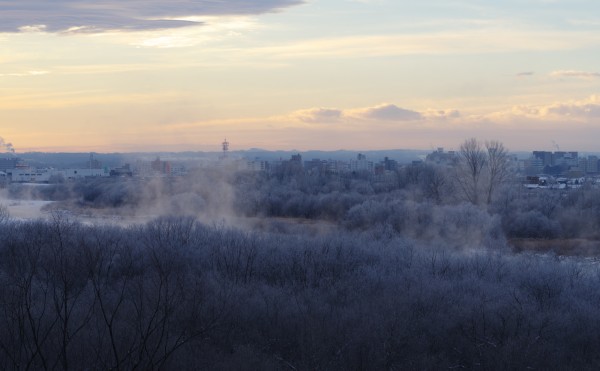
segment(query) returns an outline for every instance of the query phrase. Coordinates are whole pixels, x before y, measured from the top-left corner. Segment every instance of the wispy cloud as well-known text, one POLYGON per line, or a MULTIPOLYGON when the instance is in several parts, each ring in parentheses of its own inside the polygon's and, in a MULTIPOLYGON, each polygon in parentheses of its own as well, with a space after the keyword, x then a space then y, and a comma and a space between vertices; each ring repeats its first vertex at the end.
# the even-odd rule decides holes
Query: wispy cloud
POLYGON ((559 71, 554 71, 550 73, 551 78, 552 77, 565 78, 582 78, 587 79, 594 78, 598 78, 600 77, 600 73, 598 72, 592 72, 572 70, 557 70, 559 71))
POLYGON ((442 120, 447 120, 458 119, 462 117, 462 115, 459 110, 454 109, 440 110, 434 110, 430 109, 422 113, 423 117, 427 119, 442 120))
POLYGON ((262 55, 270 55, 280 58, 304 58, 377 57, 397 55, 434 55, 457 54, 500 53, 518 51, 551 51, 570 50, 593 45, 600 45, 600 40, 595 32, 585 31, 547 31, 523 29, 506 29, 502 27, 490 27, 484 26, 475 30, 461 30, 438 32, 429 32, 398 34, 362 35, 333 38, 319 38, 257 48, 247 51, 262 55))
POLYGON ((343 115, 343 111, 339 109, 329 108, 310 108, 293 112, 291 115, 292 118, 305 122, 311 123, 328 122, 335 122, 340 120, 343 115))
POLYGON ((360 125, 363 124, 369 125, 375 123, 405 123, 409 124, 426 121, 440 121, 455 120, 461 118, 461 113, 455 109, 428 109, 423 111, 419 111, 400 107, 394 104, 386 103, 375 105, 376 106, 343 109, 335 108, 311 108, 295 111, 288 115, 274 117, 272 121, 281 122, 293 121, 305 123, 318 124, 334 123, 360 125))
POLYGON ((600 116, 600 96, 594 95, 586 99, 565 101, 536 105, 530 105, 522 104, 505 111, 489 112, 478 117, 497 122, 504 122, 524 120, 540 122, 561 122, 565 125, 568 123, 574 123, 593 124, 600 116))
POLYGON ((432 144, 451 147, 468 137, 495 138, 505 142, 511 149, 532 149, 531 135, 536 135, 536 142, 543 143, 548 142, 558 133, 564 133, 563 143, 574 148, 589 147, 594 141, 589 138, 581 138, 572 132, 574 128, 589 128, 590 132, 599 133, 591 123, 600 115, 600 98, 593 97, 580 101, 552 103, 545 105, 525 105, 503 110, 464 114, 455 109, 432 109, 420 110, 405 108, 392 104, 383 104, 369 107, 340 109, 336 108, 312 108, 293 112, 287 115, 226 120, 214 120, 170 125, 161 129, 171 132, 202 133, 206 137, 214 137, 215 144, 225 126, 242 137, 233 140, 244 146, 264 146, 271 148, 339 149, 345 148, 428 148, 432 144), (253 141, 261 140, 267 135, 271 140, 257 144, 253 141), (513 136, 515 129, 526 136, 513 136), (334 137, 335 141, 327 140, 334 137))
POLYGON ((421 113, 411 110, 399 107, 393 104, 383 104, 378 106, 355 110, 351 111, 351 115, 355 117, 373 120, 394 121, 412 121, 421 120, 423 117, 421 113))
POLYGON ((524 72, 520 72, 515 75, 518 77, 529 77, 534 75, 534 72, 532 71, 528 71, 524 72))
MULTIPOLYGON (((185 148, 198 148, 198 137, 207 143, 219 143, 225 134, 239 148, 249 147, 315 149, 366 148, 428 148, 432 145, 451 147, 468 137, 493 138, 503 141, 509 148, 531 150, 532 146, 548 143, 559 135, 561 139, 561 146, 582 150, 595 148, 600 129, 595 124, 600 116, 600 97, 593 96, 586 99, 535 105, 523 105, 505 109, 480 113, 467 112, 462 114, 455 109, 418 109, 402 108, 392 103, 359 108, 309 108, 275 116, 229 118, 225 117, 209 117, 201 119, 201 110, 192 112, 186 116, 175 116, 154 104, 156 97, 136 96, 125 106, 139 113, 139 117, 134 120, 127 118, 127 124, 114 129, 122 140, 130 141, 135 137, 140 148, 153 143, 172 144, 174 150, 185 148), (172 143, 187 143, 184 147, 172 143), (580 135, 583 129, 588 135, 580 135), (164 121, 165 116, 173 119, 164 121), (146 104, 139 103, 146 99, 146 104)), ((92 143, 94 139, 115 142, 114 148, 123 148, 103 130, 102 117, 91 117, 87 113, 93 102, 84 101, 85 109, 76 111, 71 107, 32 107, 28 112, 46 116, 49 108, 78 112, 93 124, 89 126, 98 135, 88 136, 90 148, 100 145, 92 143)), ((178 97, 158 97, 175 111, 182 111, 177 105, 178 97)), ((49 136, 57 128, 52 122, 44 127, 49 136)), ((63 128, 63 135, 72 142, 71 131, 63 128)), ((9 134, 16 139, 15 133, 21 135, 22 130, 9 134)), ((98 103, 104 97, 98 96, 98 103)), ((114 101, 122 101, 117 96, 114 101)), ((4 110, 5 114, 12 111, 4 110)))
MULTIPOLYGON (((394 104, 385 103, 376 106, 368 107, 344 109, 332 108, 312 108, 295 111, 283 118, 284 120, 289 119, 306 123, 324 123, 357 122, 372 121, 395 122, 413 122, 428 119, 436 120, 455 119, 461 116, 458 110, 453 109, 445 110, 438 110, 432 109, 421 112, 400 107, 394 104)), ((276 120, 282 120, 279 116, 276 120)))
MULTIPOLYGON (((191 17, 187 19, 203 24, 203 27, 180 28, 168 30, 151 30, 139 32, 132 34, 129 38, 128 43, 135 46, 144 47, 169 48, 188 47, 198 45, 208 45, 206 44, 218 45, 225 40, 238 38, 246 32, 260 29, 261 25, 251 16, 244 15, 242 16, 219 16, 191 17)), ((117 37, 122 40, 128 39, 121 34, 117 37)))
POLYGON ((574 101, 563 103, 557 103, 540 108, 540 115, 552 115, 577 119, 587 120, 600 118, 600 96, 591 96, 590 98, 580 101, 574 101))
POLYGON ((0 73, 0 77, 23 77, 36 76, 45 75, 51 72, 47 71, 41 70, 32 70, 30 71, 23 72, 7 73, 0 73))
POLYGON ((219 1, 207 0, 179 0, 175 2, 170 0, 134 1, 101 0, 92 2, 81 0, 21 0, 17 1, 0 1, 0 32, 101 32, 109 30, 146 30, 175 28, 203 24, 199 21, 186 18, 192 16, 245 15, 266 13, 302 3, 304 0, 262 0, 258 1, 236 0, 219 1))

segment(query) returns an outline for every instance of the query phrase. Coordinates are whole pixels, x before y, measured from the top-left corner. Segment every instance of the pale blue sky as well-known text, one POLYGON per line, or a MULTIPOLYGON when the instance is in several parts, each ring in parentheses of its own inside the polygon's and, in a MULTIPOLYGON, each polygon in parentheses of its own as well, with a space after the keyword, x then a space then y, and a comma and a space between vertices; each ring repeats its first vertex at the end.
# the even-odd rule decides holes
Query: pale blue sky
POLYGON ((168 0, 141 1, 21 0, 0 2, 0 135, 20 150, 215 150, 225 136, 235 148, 262 147, 272 149, 351 149, 455 147, 466 137, 502 140, 512 150, 551 149, 553 139, 566 149, 596 151, 600 125, 600 70, 597 66, 600 49, 600 3, 591 1, 467 1, 317 0, 300 3, 295 0, 244 1, 168 0))

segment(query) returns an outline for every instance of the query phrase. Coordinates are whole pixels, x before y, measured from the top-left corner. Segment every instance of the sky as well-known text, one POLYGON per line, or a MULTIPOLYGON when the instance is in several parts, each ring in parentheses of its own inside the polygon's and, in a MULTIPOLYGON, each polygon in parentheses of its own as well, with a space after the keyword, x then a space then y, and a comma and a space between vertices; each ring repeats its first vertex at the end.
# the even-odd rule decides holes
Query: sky
POLYGON ((0 145, 11 144, 17 153, 29 151, 87 151, 104 152, 218 150, 226 137, 232 150, 258 148, 273 150, 348 150, 458 148, 464 139, 499 140, 512 151, 555 150, 600 151, 600 4, 595 0, 254 0, 0 0, 0 145))

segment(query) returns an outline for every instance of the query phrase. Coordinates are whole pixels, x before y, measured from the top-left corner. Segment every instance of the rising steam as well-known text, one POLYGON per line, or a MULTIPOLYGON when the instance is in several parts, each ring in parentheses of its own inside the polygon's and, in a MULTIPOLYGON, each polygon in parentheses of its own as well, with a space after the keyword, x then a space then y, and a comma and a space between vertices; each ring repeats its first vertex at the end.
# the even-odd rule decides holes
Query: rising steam
POLYGON ((5 148, 5 152, 13 154, 15 153, 15 150, 12 144, 13 143, 6 142, 1 136, 0 138, 0 148, 4 147, 5 148))

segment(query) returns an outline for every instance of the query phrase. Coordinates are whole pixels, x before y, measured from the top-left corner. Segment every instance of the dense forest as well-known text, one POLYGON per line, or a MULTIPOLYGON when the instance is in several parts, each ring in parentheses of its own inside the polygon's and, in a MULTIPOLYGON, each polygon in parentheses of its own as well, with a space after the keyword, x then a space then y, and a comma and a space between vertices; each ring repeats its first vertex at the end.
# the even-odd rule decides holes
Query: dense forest
POLYGON ((597 369, 599 363, 600 327, 597 312, 600 302, 600 272, 595 262, 528 254, 508 254, 487 249, 455 250, 442 245, 428 245, 396 235, 374 239, 371 235, 347 232, 315 237, 263 232, 257 233, 204 225, 190 218, 161 218, 142 226, 118 227, 86 227, 55 214, 51 221, 5 222, 0 225, 0 366, 4 369, 246 369, 250 370, 381 369, 597 369))
POLYGON ((571 190, 529 190, 519 184, 506 159, 504 148, 497 142, 482 144, 468 139, 456 163, 444 165, 425 163, 407 165, 382 176, 358 172, 342 174, 283 166, 270 172, 233 172, 226 169, 199 169, 182 178, 137 179, 133 178, 92 179, 34 187, 12 184, 5 191, 13 198, 30 197, 55 200, 44 220, 16 220, 0 208, 0 368, 5 369, 333 370, 544 369, 599 369, 600 323, 597 314, 600 303, 597 228, 600 222, 600 191, 590 184, 571 190), (124 215, 146 212, 164 214, 148 222, 117 225, 87 225, 78 221, 77 214, 108 211, 124 215))

